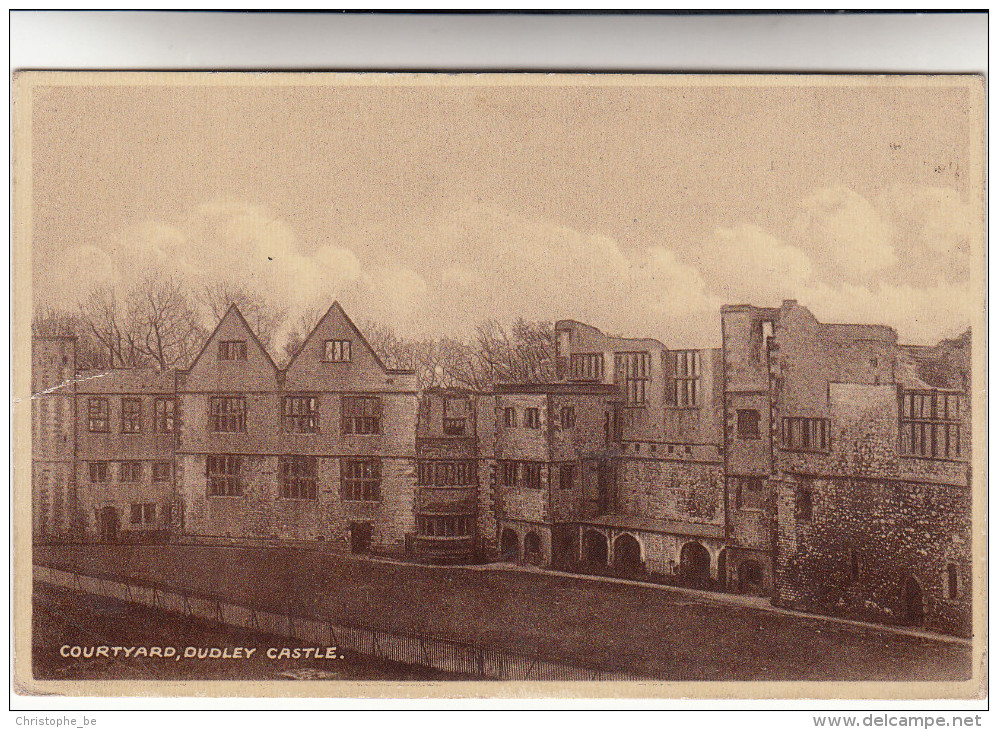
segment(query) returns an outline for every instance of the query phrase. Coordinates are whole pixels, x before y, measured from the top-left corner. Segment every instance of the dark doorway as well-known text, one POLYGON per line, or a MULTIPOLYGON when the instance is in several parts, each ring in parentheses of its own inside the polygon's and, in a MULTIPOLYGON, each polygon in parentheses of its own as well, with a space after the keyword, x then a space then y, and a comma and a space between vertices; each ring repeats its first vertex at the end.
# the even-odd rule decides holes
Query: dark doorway
POLYGON ((622 572, 631 574, 641 572, 643 568, 641 557, 640 543, 631 535, 627 534, 623 534, 618 537, 614 544, 614 564, 617 569, 622 572))
POLYGON ((684 582, 692 586, 702 587, 708 585, 710 580, 710 555, 706 548, 697 542, 689 542, 682 547, 680 555, 680 574, 684 582))
POLYGON ((100 513, 100 529, 101 541, 109 543, 114 543, 118 542, 119 536, 119 526, 120 524, 117 509, 113 507, 104 507, 100 513))
POLYGON ((526 534, 524 540, 524 557, 527 562, 535 565, 541 563, 541 541, 539 537, 536 533, 531 531, 526 534))
POLYGON ((519 539, 517 533, 511 529, 507 528, 503 530, 501 537, 501 557, 503 561, 514 562, 519 559, 519 539))
POLYGON ((584 540, 584 554, 586 563, 591 567, 598 568, 606 568, 608 561, 608 543, 606 538, 600 533, 594 530, 588 530, 585 535, 584 540))
POLYGON ((746 560, 741 563, 739 567, 739 590, 741 593, 754 594, 758 594, 762 592, 763 586, 763 573, 761 565, 756 560, 746 560))
POLYGON ((917 626, 923 625, 925 618, 924 598, 921 586, 917 580, 911 576, 907 576, 903 582, 902 591, 902 600, 903 616, 905 621, 908 625, 917 626))
POLYGON ((351 552, 355 554, 365 554, 370 553, 372 541, 372 525, 368 522, 350 522, 351 552))
POLYGON ((573 529, 567 529, 558 533, 557 548, 555 559, 558 567, 569 569, 575 566, 578 562, 577 530, 573 529))

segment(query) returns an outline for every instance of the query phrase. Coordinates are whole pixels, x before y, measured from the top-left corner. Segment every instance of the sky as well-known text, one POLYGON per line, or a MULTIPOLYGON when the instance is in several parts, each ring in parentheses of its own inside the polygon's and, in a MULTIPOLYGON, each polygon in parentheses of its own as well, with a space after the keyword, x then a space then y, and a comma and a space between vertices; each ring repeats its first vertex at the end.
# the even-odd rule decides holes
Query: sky
POLYGON ((218 281, 232 282, 295 313, 340 301, 355 321, 381 321, 405 337, 468 336, 482 319, 582 320, 614 334, 658 338, 671 348, 719 345, 719 306, 730 302, 771 306, 795 298, 823 321, 889 324, 909 343, 931 343, 961 332, 984 304, 971 276, 983 246, 979 161, 972 158, 970 95, 966 86, 831 85, 694 86, 679 79, 643 84, 546 82, 532 85, 407 83, 276 85, 261 78, 239 85, 35 86, 31 103, 32 280, 34 305, 75 308, 94 286, 135 287, 148 277, 175 277, 195 289, 218 281))

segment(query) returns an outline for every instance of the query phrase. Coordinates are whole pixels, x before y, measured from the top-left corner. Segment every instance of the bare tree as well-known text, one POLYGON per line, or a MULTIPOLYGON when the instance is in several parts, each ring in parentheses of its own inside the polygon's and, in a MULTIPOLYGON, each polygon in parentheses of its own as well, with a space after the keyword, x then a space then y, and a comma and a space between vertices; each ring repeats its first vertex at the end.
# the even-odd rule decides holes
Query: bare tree
POLYGON ((80 318, 85 324, 87 330, 107 354, 107 364, 109 368, 142 366, 146 364, 137 346, 137 338, 130 325, 128 306, 113 288, 104 286, 93 289, 86 300, 80 306, 80 318))
POLYGON ((284 355, 280 360, 280 366, 285 367, 304 345, 306 339, 320 319, 322 314, 317 308, 309 308, 300 314, 291 329, 283 349, 284 355))
POLYGON ((217 321, 222 318, 231 305, 235 304, 266 349, 273 352, 275 335, 284 323, 288 315, 288 308, 275 305, 249 292, 246 287, 233 282, 225 281, 203 286, 199 298, 217 321))
POLYGON ((94 289, 81 307, 79 317, 87 332, 96 342, 99 349, 107 353, 106 363, 108 367, 152 367, 163 370, 187 365, 207 336, 194 302, 185 294, 181 286, 170 279, 158 280, 150 279, 122 295, 113 289, 104 287, 94 289))
POLYGON ((491 389, 497 382, 549 382, 555 379, 554 332, 550 323, 519 320, 508 329, 494 321, 485 321, 477 327, 475 340, 471 342, 449 337, 411 341, 398 337, 391 328, 374 322, 365 322, 363 329, 370 344, 388 367, 416 370, 418 387, 461 387, 483 391, 491 389))
POLYGON ((477 348, 479 359, 479 379, 492 385, 503 382, 537 383, 550 382, 556 379, 555 354, 555 333, 550 322, 534 322, 518 319, 509 330, 493 320, 481 323, 477 329, 477 348))
POLYGON ((32 320, 32 335, 40 337, 69 336, 76 338, 76 369, 103 369, 109 367, 108 353, 94 337, 80 315, 50 308, 34 310, 32 320))
POLYGON ((202 345, 208 334, 201 324, 195 303, 188 298, 180 286, 171 279, 157 281, 149 280, 129 297, 129 323, 135 334, 136 346, 140 354, 160 370, 187 365, 202 345))

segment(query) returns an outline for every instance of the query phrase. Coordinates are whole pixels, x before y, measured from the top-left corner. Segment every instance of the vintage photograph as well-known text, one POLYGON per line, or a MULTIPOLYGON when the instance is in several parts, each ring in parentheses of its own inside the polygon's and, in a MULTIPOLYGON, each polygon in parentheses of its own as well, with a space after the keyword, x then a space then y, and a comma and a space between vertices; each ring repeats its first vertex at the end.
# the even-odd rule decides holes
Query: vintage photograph
POLYGON ((14 369, 16 678, 25 689, 63 695, 522 696, 965 698, 985 695, 984 79, 977 76, 800 76, 553 74, 30 73, 16 76, 14 103, 14 369))

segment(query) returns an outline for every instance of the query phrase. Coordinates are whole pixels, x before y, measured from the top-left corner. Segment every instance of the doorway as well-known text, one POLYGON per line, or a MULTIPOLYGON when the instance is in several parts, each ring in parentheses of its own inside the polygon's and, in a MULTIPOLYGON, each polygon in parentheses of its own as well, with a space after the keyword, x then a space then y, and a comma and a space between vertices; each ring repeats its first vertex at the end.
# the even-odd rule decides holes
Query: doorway
POLYGON ((513 530, 509 528, 505 528, 501 535, 501 554, 502 560, 509 562, 515 562, 519 560, 519 539, 517 533, 513 530))
POLYGON ((373 529, 371 523, 367 522, 350 522, 351 552, 355 554, 365 554, 370 553, 371 549, 373 529))
POLYGON ((109 543, 118 543, 120 522, 116 507, 104 507, 100 512, 100 524, 99 529, 102 542, 109 543))
POLYGON ((924 595, 920 584, 913 576, 907 576, 903 582, 902 591, 902 608, 904 620, 908 625, 915 626, 919 626, 923 625, 925 618, 924 595))
POLYGON ((688 542, 682 548, 680 554, 680 572, 685 584, 697 587, 704 587, 710 582, 710 556, 708 550, 698 542, 688 542))
POLYGON ((757 595, 763 593, 763 573, 761 565, 756 560, 744 560, 739 567, 739 590, 741 593, 757 595))
POLYGON ((592 568, 606 568, 608 561, 608 543, 606 537, 597 531, 589 529, 585 534, 583 543, 584 557, 586 564, 592 568))
POLYGON ((543 561, 541 541, 540 537, 534 531, 528 531, 524 538, 524 558, 526 562, 535 565, 539 565, 543 561))

